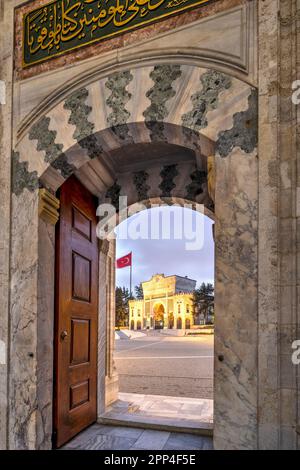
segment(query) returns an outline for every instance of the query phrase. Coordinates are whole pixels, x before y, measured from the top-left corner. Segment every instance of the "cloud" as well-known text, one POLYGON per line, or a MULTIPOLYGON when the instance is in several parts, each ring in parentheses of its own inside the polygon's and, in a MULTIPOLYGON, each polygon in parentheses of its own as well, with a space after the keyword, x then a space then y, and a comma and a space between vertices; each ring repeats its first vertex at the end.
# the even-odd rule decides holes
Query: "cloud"
MULTIPOLYGON (((133 255, 133 286, 151 278, 153 274, 160 273, 167 275, 171 275, 176 274, 182 276, 187 276, 196 280, 198 285, 202 282, 214 282, 214 244, 212 234, 212 229, 213 221, 201 214, 193 211, 192 218, 192 224, 190 232, 186 230, 187 222, 184 227, 185 218, 184 220, 185 211, 191 211, 187 209, 176 207, 164 207, 144 211, 122 222, 122 229, 129 227, 132 219, 135 225, 139 222, 139 228, 143 225, 148 224, 148 234, 154 232, 152 219, 153 211, 156 211, 155 223, 157 223, 159 212, 159 232, 160 240, 154 239, 121 240, 117 238, 117 257, 120 257, 132 251, 133 255), (195 232, 196 222, 198 222, 198 227, 203 227, 203 245, 201 249, 189 251, 186 248, 187 239, 174 239, 174 233, 181 228, 186 231, 188 238, 193 230, 195 232), (170 229, 171 239, 167 240, 161 239, 166 227, 161 223, 170 216, 170 210, 172 213, 170 229), (179 214, 183 220, 180 222, 179 214), (177 225, 181 223, 181 227, 177 225)), ((118 269, 116 275, 116 284, 129 287, 129 268, 118 269)), ((119 228, 116 229, 118 234, 119 228)))

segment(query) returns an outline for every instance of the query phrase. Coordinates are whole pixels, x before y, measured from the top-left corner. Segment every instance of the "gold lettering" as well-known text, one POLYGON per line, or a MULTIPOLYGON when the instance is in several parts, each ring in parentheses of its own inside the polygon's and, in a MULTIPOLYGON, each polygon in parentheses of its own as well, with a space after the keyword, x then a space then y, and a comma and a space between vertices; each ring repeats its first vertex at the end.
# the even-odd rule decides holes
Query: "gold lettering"
POLYGON ((38 60, 45 60, 41 51, 48 50, 48 56, 55 56, 61 48, 61 52, 73 49, 65 43, 72 42, 73 48, 78 47, 77 43, 88 44, 102 37, 112 36, 123 29, 125 31, 141 24, 149 23, 157 18, 169 15, 168 10, 180 11, 184 8, 187 8, 186 4, 193 5, 204 3, 209 0, 88 0, 75 1, 71 4, 70 0, 58 0, 28 14, 24 20, 25 36, 24 50, 26 59, 30 65, 30 56, 37 55, 38 60), (101 31, 108 27, 107 33, 101 31), (160 12, 155 13, 156 9, 160 12))

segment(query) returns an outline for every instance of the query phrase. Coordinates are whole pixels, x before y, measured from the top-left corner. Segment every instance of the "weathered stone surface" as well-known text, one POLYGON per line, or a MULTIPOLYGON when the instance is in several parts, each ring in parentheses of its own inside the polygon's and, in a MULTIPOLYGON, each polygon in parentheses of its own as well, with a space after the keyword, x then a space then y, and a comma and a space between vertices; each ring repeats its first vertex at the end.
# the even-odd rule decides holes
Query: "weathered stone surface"
POLYGON ((129 130, 126 124, 130 117, 130 113, 127 111, 126 106, 127 102, 131 99, 132 95, 127 91, 127 87, 133 78, 132 74, 129 71, 117 72, 109 77, 105 85, 112 93, 106 101, 107 106, 113 110, 108 116, 107 119, 108 124, 116 134, 120 140, 126 143, 133 143, 132 137, 129 134, 129 130))
POLYGON ((168 165, 163 168, 160 174, 160 175, 162 179, 161 184, 160 182, 159 187, 161 190, 161 196, 164 197, 170 197, 171 195, 172 190, 174 189, 176 185, 173 180, 178 175, 177 166, 175 165, 168 165))
POLYGON ((55 159, 59 157, 64 145, 55 143, 56 137, 56 131, 50 130, 49 127, 50 122, 50 118, 43 116, 37 123, 33 125, 29 133, 29 140, 37 140, 37 151, 45 151, 45 161, 52 163, 55 159))
POLYGON ((133 182, 136 188, 139 200, 144 200, 148 198, 148 191, 150 188, 147 184, 147 180, 149 176, 149 174, 145 171, 138 171, 140 172, 135 172, 133 176, 133 182))
POLYGON ((234 147, 238 147, 246 153, 251 153, 257 147, 258 139, 258 106, 257 91, 253 89, 249 98, 249 106, 247 110, 233 115, 233 125, 232 129, 220 132, 216 145, 216 150, 221 157, 225 157, 231 152, 234 147))
POLYGON ((38 176, 36 171, 30 172, 28 170, 28 162, 19 162, 20 157, 18 152, 13 152, 12 157, 12 192, 18 196, 22 193, 25 188, 32 192, 38 188, 38 176))
POLYGON ((192 95, 191 98, 193 109, 182 116, 182 122, 185 127, 198 131, 207 126, 208 124, 206 115, 209 110, 216 109, 218 106, 218 96, 222 91, 231 87, 232 82, 230 77, 214 70, 210 70, 201 76, 201 90, 192 95))
POLYGON ((73 93, 69 98, 66 99, 64 106, 65 109, 71 111, 71 114, 69 119, 69 123, 75 126, 75 131, 73 136, 78 142, 81 147, 86 150, 90 158, 95 158, 100 153, 101 149, 94 135, 93 134, 94 124, 89 121, 88 118, 92 108, 85 103, 89 93, 87 89, 83 88, 73 93))

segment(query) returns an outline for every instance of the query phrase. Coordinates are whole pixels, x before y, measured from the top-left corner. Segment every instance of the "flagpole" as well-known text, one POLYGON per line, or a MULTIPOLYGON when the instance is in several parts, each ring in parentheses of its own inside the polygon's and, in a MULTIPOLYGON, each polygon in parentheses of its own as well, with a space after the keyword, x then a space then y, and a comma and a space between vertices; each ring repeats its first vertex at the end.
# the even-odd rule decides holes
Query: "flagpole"
MULTIPOLYGON (((132 299, 132 256, 131 257, 130 272, 130 296, 132 299)), ((132 252, 130 253, 132 254, 132 252)))

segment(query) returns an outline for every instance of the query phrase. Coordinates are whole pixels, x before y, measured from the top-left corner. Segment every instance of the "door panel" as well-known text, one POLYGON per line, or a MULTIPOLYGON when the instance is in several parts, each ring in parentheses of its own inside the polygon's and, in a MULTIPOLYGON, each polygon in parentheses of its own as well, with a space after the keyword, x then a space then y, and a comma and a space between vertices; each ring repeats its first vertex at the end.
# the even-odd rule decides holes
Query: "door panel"
POLYGON ((55 444, 58 448, 83 429, 96 420, 97 384, 97 323, 98 301, 98 247, 96 235, 96 200, 82 185, 75 177, 71 177, 62 186, 60 192, 60 200, 61 204, 60 219, 56 232, 56 303, 55 326, 55 379, 54 402, 54 428, 55 444))

